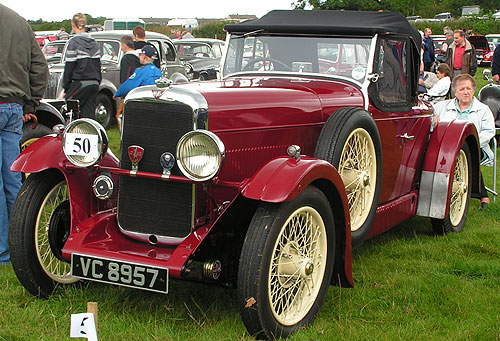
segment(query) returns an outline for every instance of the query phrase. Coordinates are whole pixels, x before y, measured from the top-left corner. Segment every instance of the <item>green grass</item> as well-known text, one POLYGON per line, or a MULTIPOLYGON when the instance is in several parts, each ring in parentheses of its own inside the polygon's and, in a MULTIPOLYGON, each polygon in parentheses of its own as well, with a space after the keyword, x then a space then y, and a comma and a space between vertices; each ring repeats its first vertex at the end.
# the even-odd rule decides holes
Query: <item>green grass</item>
MULTIPOLYGON (((491 204, 484 212, 477 211, 478 201, 472 199, 467 223, 463 232, 442 236, 434 236, 429 219, 418 217, 410 220, 379 236, 367 241, 353 253, 353 272, 355 287, 351 289, 331 287, 324 305, 313 325, 293 335, 290 340, 415 340, 500 340, 500 203, 491 204)), ((0 340, 69 340, 70 314, 85 312, 87 301, 99 302, 98 331, 100 340, 251 340, 239 316, 235 289, 224 289, 211 285, 171 280, 169 295, 164 295, 89 282, 76 286, 59 288, 49 300, 36 299, 26 292, 17 280, 11 266, 1 266, 0 273, 0 340)), ((119 135, 115 127, 109 132, 112 150, 118 155, 119 135)), ((482 168, 488 186, 492 181, 492 168, 482 168)))
MULTIPOLYGON (((477 211, 478 201, 472 200, 465 231, 444 236, 434 236, 429 219, 417 217, 398 226, 390 231, 365 242, 361 247, 353 252, 353 272, 355 287, 351 289, 331 287, 324 305, 315 323, 311 327, 293 335, 291 340, 313 340, 317 339, 350 340, 436 339, 441 340, 494 340, 500 337, 500 204, 492 204, 483 212, 477 211)), ((17 280, 11 266, 2 266, 0 273, 0 340, 68 340, 71 314, 85 312, 87 302, 94 301, 99 303, 99 335, 102 340, 243 340, 250 339, 239 317, 235 290, 222 289, 216 286, 171 280, 169 295, 158 294, 89 282, 79 286, 61 288, 48 300, 36 299, 26 292, 17 280)), ((484 168, 485 177, 491 177, 491 169, 484 168)))

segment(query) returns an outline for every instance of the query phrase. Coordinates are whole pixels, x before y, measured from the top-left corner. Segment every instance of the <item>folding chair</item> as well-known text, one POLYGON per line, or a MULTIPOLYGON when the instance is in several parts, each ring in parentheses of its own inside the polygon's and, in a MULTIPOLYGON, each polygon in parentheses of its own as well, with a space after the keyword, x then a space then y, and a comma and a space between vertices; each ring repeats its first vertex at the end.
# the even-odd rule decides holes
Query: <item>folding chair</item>
MULTIPOLYGON (((496 196, 498 196, 498 193, 496 192, 496 188, 497 160, 497 141, 496 136, 491 139, 490 143, 494 144, 493 145, 493 152, 494 156, 493 163, 493 188, 491 189, 486 186, 485 186, 487 191, 491 193, 493 196, 493 202, 494 204, 496 200, 496 196)), ((500 128, 496 128, 496 134, 497 136, 500 132, 500 128)))

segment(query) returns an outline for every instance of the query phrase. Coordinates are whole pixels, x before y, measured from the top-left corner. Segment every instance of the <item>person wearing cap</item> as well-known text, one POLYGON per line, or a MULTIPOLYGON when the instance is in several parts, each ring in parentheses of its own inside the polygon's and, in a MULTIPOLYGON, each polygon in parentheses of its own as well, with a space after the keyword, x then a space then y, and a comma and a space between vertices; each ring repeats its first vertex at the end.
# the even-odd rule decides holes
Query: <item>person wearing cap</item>
MULTIPOLYGON (((140 51, 143 47, 147 45, 151 46, 155 49, 157 57, 158 56, 159 56, 158 52, 155 47, 151 43, 146 41, 145 36, 145 29, 141 26, 135 26, 132 32, 134 37, 135 42, 134 43, 134 49, 138 50, 140 51)), ((160 68, 160 61, 159 59, 155 59, 153 63, 158 68, 160 68)))
POLYGON ((95 40, 89 34, 85 32, 86 19, 85 15, 81 13, 77 13, 73 17, 71 22, 72 28, 76 35, 68 41, 66 51, 66 59, 63 76, 63 87, 65 91, 65 99, 74 99, 79 100, 80 110, 80 117, 90 118, 95 119, 96 99, 102 77, 101 70, 100 50, 95 40))
POLYGON ((114 97, 125 97, 131 90, 140 86, 149 85, 154 85, 156 80, 162 76, 162 72, 153 64, 153 60, 157 57, 156 50, 153 46, 149 45, 145 45, 139 53, 139 58, 142 66, 138 67, 135 71, 120 87, 115 94, 114 97))
POLYGON ((191 39, 195 37, 192 35, 192 31, 191 26, 190 26, 185 29, 187 30, 182 33, 182 39, 191 39))

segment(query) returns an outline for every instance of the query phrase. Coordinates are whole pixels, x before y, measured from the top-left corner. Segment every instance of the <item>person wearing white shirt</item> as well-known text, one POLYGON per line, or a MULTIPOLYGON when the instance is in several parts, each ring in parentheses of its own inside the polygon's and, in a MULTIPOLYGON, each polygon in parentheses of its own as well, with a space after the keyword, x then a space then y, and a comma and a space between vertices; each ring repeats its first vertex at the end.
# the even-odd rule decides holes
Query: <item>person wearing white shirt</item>
MULTIPOLYGON (((452 90, 455 95, 454 99, 438 102, 433 105, 435 113, 439 121, 464 120, 468 121, 474 124, 478 133, 479 141, 481 150, 484 155, 483 159, 493 159, 493 153, 489 146, 489 141, 495 136, 495 126, 493 114, 488 106, 482 103, 474 96, 476 85, 473 77, 468 74, 460 74, 453 79, 452 84, 452 90)), ((481 175, 481 189, 479 210, 484 210, 490 201, 481 175)))
POLYGON ((435 103, 441 101, 445 99, 449 91, 451 83, 451 70, 448 65, 443 63, 438 66, 437 73, 438 82, 427 91, 427 96, 431 97, 431 103, 435 103))

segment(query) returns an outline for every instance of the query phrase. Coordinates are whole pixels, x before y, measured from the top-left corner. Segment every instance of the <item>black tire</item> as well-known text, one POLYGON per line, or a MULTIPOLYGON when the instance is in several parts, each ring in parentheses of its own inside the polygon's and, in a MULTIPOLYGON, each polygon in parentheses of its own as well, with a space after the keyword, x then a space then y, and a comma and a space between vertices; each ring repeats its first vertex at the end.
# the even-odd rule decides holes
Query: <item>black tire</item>
POLYGON ((31 174, 24 182, 14 203, 10 217, 9 238, 9 247, 12 266, 20 282, 32 295, 43 298, 49 297, 58 284, 68 284, 75 283, 78 279, 70 276, 70 265, 61 259, 61 250, 69 235, 70 221, 69 203, 66 183, 62 174, 54 170, 49 170, 39 173, 31 174))
MULTIPOLYGON (((368 112, 360 108, 341 108, 330 116, 322 130, 316 146, 315 157, 326 160, 337 168, 346 186, 351 216, 351 235, 353 248, 359 246, 364 240, 369 232, 375 218, 380 195, 382 178, 382 157, 380 136, 375 122, 368 112), (352 165, 340 164, 343 151, 348 148, 348 142, 355 138, 358 133, 369 143, 371 138, 371 150, 375 155, 375 169, 371 163, 369 168, 373 176, 359 171, 363 168, 361 160, 351 160, 352 165), (364 209, 360 208, 355 195, 360 195, 364 199, 365 192, 371 202, 370 206, 364 209), (349 172, 359 174, 358 184, 353 185, 354 181, 348 181, 345 176, 349 172), (361 177, 363 173, 363 181, 361 177)), ((364 158, 369 159, 368 153, 360 153, 364 158)), ((374 160, 372 154, 370 162, 374 160)), ((363 161, 368 164, 367 160, 363 161)))
POLYGON ((199 81, 204 81, 209 80, 209 76, 208 73, 203 71, 204 72, 200 72, 199 79, 199 81))
POLYGON ((465 141, 456 159, 452 176, 452 184, 450 187, 448 195, 449 197, 449 213, 447 217, 443 219, 430 218, 435 233, 441 235, 453 232, 461 232, 463 229, 467 218, 471 195, 470 179, 472 175, 471 162, 471 156, 469 148, 465 141), (468 178, 464 178, 465 174, 468 178))
POLYGON ((242 319, 250 334, 263 339, 271 339, 289 336, 294 331, 312 323, 324 301, 329 286, 335 258, 335 229, 332 211, 326 196, 318 189, 311 186, 292 201, 279 204, 261 203, 253 217, 246 235, 239 262, 238 281, 238 302, 242 319), (306 224, 305 217, 311 218, 310 224, 306 224), (295 223, 288 224, 289 219, 295 223), (298 315, 290 315, 293 311, 298 315), (293 235, 293 231, 300 232, 293 235))
POLYGON ((21 152, 28 146, 40 138, 47 135, 52 133, 52 129, 42 124, 38 123, 35 128, 32 128, 33 122, 29 121, 24 124, 22 129, 23 131, 23 135, 20 142, 20 146, 21 152))
POLYGON ((103 93, 99 93, 96 98, 96 107, 94 111, 95 115, 95 120, 101 124, 107 131, 111 126, 113 116, 114 118, 113 106, 111 101, 109 97, 103 93))

